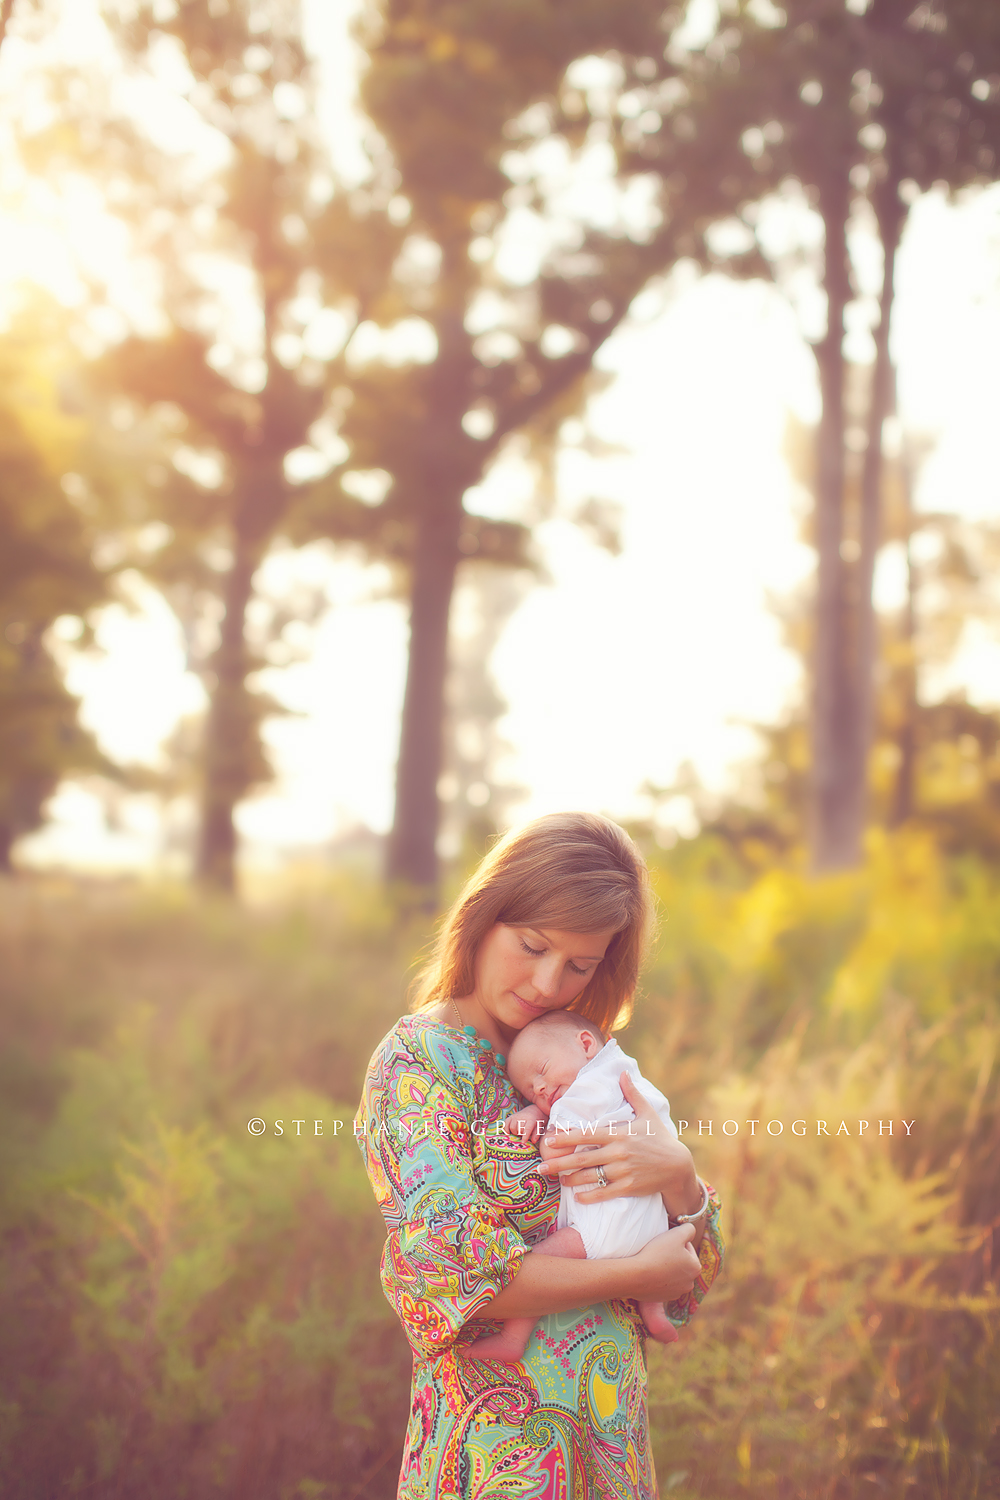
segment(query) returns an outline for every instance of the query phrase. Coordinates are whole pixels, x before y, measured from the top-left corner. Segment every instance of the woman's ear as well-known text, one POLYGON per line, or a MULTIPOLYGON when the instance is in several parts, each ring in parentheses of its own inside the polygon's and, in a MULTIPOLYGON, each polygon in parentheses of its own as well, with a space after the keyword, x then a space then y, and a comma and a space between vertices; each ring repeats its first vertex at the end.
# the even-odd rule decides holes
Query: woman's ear
POLYGON ((578 1034, 579 1040, 584 1050, 588 1060, 597 1055, 604 1045, 598 1036, 591 1031, 582 1029, 578 1034))

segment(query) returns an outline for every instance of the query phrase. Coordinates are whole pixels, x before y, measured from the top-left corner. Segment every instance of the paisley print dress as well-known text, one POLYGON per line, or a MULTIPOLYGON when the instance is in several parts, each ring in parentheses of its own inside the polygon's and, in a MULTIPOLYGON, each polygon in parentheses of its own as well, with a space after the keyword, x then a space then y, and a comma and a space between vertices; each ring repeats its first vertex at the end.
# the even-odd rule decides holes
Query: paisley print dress
MULTIPOLYGON (((653 1500, 657 1493, 649 1440, 644 1331, 633 1302, 613 1301, 540 1318, 520 1364, 458 1358, 456 1349, 500 1324, 469 1323, 517 1274, 520 1257, 549 1232, 558 1208, 559 1187, 538 1173, 536 1148, 504 1137, 501 1121, 523 1104, 490 1050, 445 1023, 415 1014, 402 1018, 379 1046, 370 1064, 355 1127, 375 1194, 389 1229, 380 1269, 384 1291, 401 1320, 414 1357, 411 1405, 398 1492, 399 1500, 653 1500)), ((720 1268, 718 1204, 713 1195, 709 1228, 701 1245, 702 1273, 690 1295, 667 1305, 676 1324, 686 1322, 720 1268)))

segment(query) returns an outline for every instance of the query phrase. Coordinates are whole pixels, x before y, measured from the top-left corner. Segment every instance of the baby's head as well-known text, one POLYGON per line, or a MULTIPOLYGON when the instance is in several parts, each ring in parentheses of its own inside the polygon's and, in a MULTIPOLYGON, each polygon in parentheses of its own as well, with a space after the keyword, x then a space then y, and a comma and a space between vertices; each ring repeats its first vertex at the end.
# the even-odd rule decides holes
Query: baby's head
POLYGON ((548 1115, 554 1103, 566 1092, 586 1062, 597 1054, 606 1043, 600 1029, 593 1023, 565 1010, 555 1010, 529 1023, 519 1032, 510 1046, 507 1070, 509 1078, 521 1094, 548 1115))

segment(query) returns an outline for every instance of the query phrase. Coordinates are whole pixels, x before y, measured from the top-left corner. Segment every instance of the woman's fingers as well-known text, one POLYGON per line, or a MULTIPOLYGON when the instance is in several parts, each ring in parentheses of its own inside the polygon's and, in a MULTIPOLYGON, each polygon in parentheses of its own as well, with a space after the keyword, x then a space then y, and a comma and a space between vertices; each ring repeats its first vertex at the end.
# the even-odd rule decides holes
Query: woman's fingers
POLYGON ((627 1101, 632 1108, 637 1119, 659 1120, 656 1111, 646 1098, 636 1087, 627 1072, 623 1072, 620 1077, 620 1086, 627 1101))
POLYGON ((564 1130, 561 1126, 546 1135, 546 1154, 571 1150, 588 1144, 653 1136, 659 1132, 660 1126, 659 1118, 652 1106, 634 1086, 627 1072, 622 1072, 620 1079, 620 1084, 627 1101, 634 1112, 635 1119, 581 1129, 564 1130))
MULTIPOLYGON (((561 1172, 565 1170, 578 1170, 581 1164, 589 1166, 627 1159, 629 1147, 625 1141, 613 1137, 595 1144, 591 1137, 589 1144, 571 1144, 569 1148, 555 1151, 548 1150, 544 1151, 544 1165, 551 1170, 561 1172)), ((542 1141, 548 1141, 547 1135, 542 1141)))
POLYGON ((620 1076, 620 1087, 635 1114, 635 1119, 613 1125, 571 1131, 555 1130, 545 1135, 540 1148, 542 1172, 579 1192, 584 1204, 626 1196, 641 1197, 662 1194, 671 1212, 690 1212, 700 1200, 695 1194, 695 1170, 690 1151, 665 1125, 649 1102, 635 1087, 625 1071, 620 1076), (598 1164, 604 1166, 608 1186, 600 1188, 593 1170, 598 1164))
POLYGON ((574 1187, 578 1201, 585 1204, 623 1197, 638 1196, 631 1192, 631 1185, 629 1179, 619 1179, 614 1182, 609 1177, 606 1185, 602 1187, 598 1182, 586 1182, 578 1184, 571 1182, 567 1185, 574 1187))
POLYGON ((572 1175, 587 1171, 593 1179, 597 1165, 602 1165, 607 1169, 613 1162, 622 1160, 623 1156, 612 1147, 583 1149, 560 1158, 540 1162, 539 1171, 546 1175, 559 1178, 570 1185, 576 1185, 571 1179, 572 1175))
POLYGON ((634 1120, 625 1123, 598 1127, 596 1131, 585 1131, 580 1130, 564 1131, 560 1129, 555 1133, 546 1132, 546 1155, 554 1156, 585 1148, 601 1148, 606 1145, 638 1138, 634 1120))
POLYGON ((560 1184, 575 1189, 580 1201, 586 1203, 633 1195, 634 1181, 627 1152, 611 1143, 607 1147, 582 1149, 557 1162, 541 1163, 538 1169, 550 1178, 558 1177, 560 1184), (604 1182, 598 1174, 598 1166, 603 1169, 604 1182))
POLYGON ((692 1225, 682 1225, 654 1238, 634 1259, 643 1263, 649 1277, 648 1292, 642 1294, 669 1300, 688 1294, 700 1272, 700 1263, 691 1242, 695 1232, 692 1225))
MULTIPOLYGON (((560 1157, 585 1145, 588 1139, 581 1131, 565 1132, 560 1131, 557 1135, 546 1132, 543 1142, 545 1156, 549 1159, 560 1157)), ((592 1135, 589 1139, 592 1146, 596 1143, 592 1135)))

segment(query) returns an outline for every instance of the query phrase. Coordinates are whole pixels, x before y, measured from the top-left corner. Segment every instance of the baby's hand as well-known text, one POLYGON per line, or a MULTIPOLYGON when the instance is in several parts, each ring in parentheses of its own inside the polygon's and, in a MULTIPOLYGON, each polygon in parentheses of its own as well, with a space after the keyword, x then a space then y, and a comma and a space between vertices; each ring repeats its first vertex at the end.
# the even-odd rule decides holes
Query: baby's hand
POLYGON ((505 1129, 508 1136, 527 1142, 537 1141, 542 1137, 548 1117, 536 1106, 530 1105, 505 1120, 505 1129))

